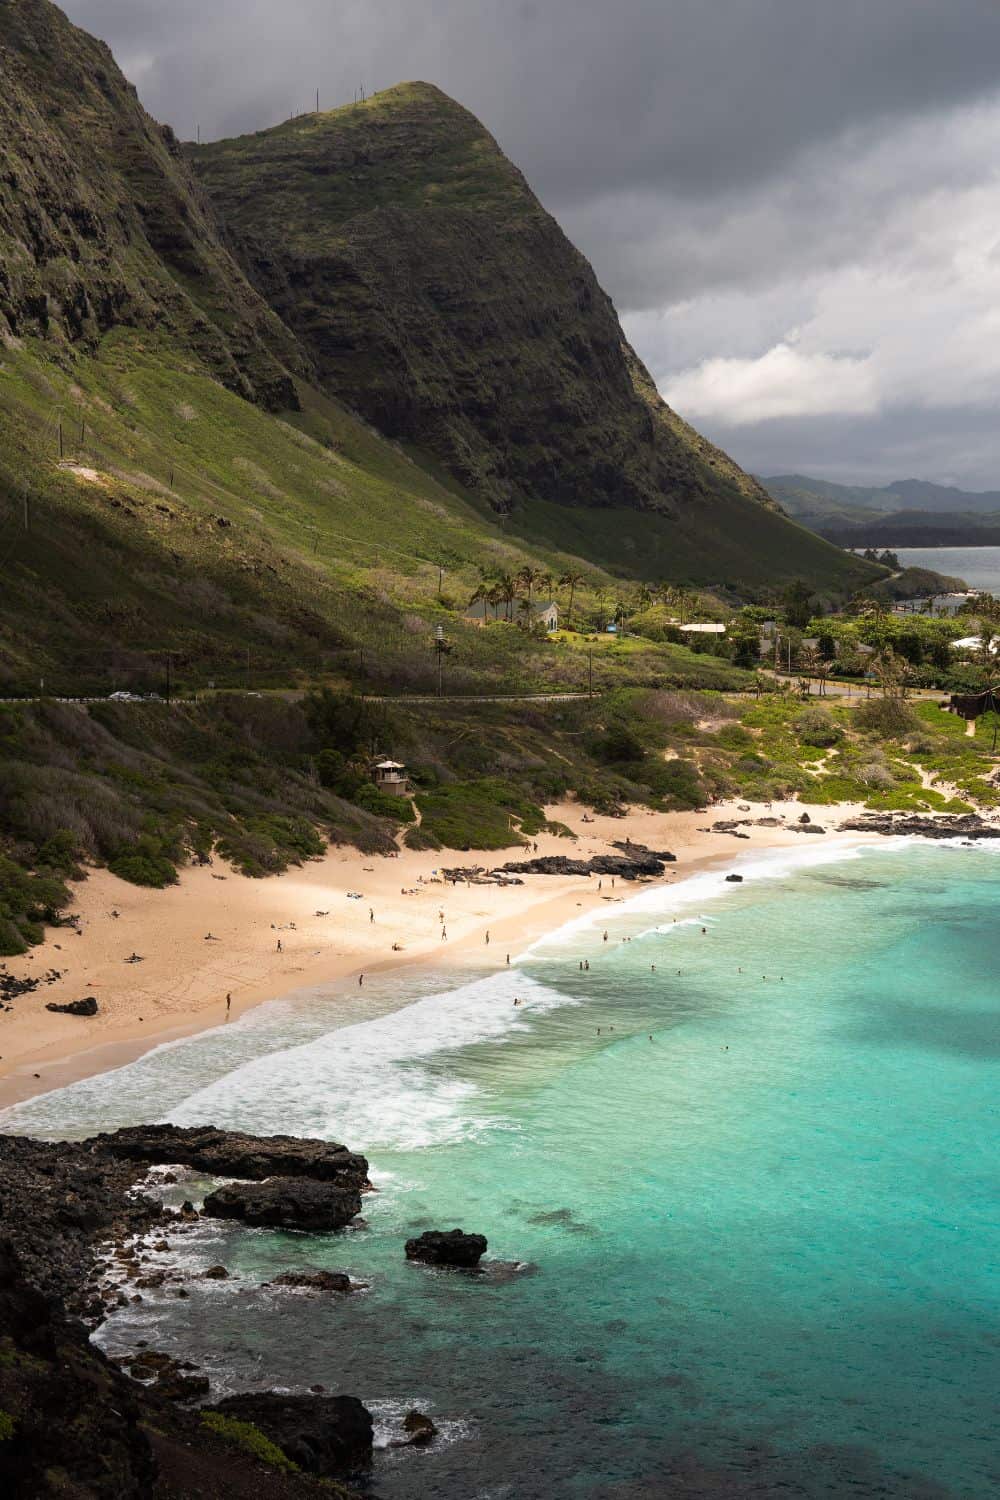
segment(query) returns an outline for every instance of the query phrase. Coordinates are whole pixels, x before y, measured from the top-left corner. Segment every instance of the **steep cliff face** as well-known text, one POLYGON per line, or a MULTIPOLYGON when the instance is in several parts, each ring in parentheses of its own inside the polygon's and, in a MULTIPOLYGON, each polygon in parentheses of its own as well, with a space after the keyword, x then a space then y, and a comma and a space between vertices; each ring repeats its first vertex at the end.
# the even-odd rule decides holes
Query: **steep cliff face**
POLYGON ((204 199, 169 128, 159 126, 144 111, 105 45, 72 25, 49 0, 4 0, 0 9, 0 336, 42 336, 55 345, 94 348, 102 336, 115 327, 158 329, 200 356, 228 387, 271 407, 294 405, 294 387, 287 371, 303 365, 294 340, 246 281, 220 239, 212 210, 204 199))
POLYGON ((723 494, 770 506, 764 489, 666 408, 646 371, 625 340, 613 307, 590 268, 478 120, 433 86, 402 84, 355 106, 303 117, 255 135, 190 149, 195 168, 236 239, 245 270, 276 311, 308 348, 324 382, 386 434, 430 451, 462 482, 503 512, 532 499, 586 507, 625 507, 671 514, 723 494))

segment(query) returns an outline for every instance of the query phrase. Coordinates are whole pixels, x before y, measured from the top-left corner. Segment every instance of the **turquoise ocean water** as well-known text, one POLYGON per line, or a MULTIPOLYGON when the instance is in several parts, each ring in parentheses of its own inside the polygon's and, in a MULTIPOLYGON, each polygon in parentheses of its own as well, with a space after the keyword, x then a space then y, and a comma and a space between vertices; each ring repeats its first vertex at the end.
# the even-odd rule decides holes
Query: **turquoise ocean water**
POLYGON ((111 1350, 148 1342, 192 1355, 224 1390, 275 1384, 303 1390, 315 1382, 359 1394, 375 1409, 384 1441, 410 1405, 433 1413, 443 1440, 423 1454, 381 1449, 371 1484, 383 1500, 578 1500, 665 1496, 802 1496, 983 1497, 1000 1493, 995 1396, 1000 1385, 997 1080, 1000 1057, 1000 851, 897 843, 863 851, 805 850, 741 859, 742 886, 708 874, 667 890, 650 888, 537 944, 509 971, 388 974, 364 1000, 314 993, 262 1008, 231 1027, 161 1049, 136 1064, 7 1112, 2 1127, 62 1135, 151 1117, 332 1136, 368 1153, 380 1192, 365 1201, 369 1228, 325 1239, 201 1226, 183 1253, 196 1266, 224 1260, 239 1280, 193 1284, 189 1301, 149 1299, 105 1326, 100 1338, 111 1350), (402 1241, 422 1227, 460 1225, 489 1235, 491 1269, 479 1279, 406 1265, 402 1241), (346 1301, 255 1290, 270 1274, 305 1262, 348 1269, 372 1285, 346 1301))

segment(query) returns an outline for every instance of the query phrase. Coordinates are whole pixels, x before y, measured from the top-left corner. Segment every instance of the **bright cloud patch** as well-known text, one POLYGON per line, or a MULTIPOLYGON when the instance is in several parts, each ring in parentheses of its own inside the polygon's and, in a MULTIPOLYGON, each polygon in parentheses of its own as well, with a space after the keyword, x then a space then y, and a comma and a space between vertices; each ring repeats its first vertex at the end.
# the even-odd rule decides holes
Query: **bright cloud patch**
POLYGON ((758 358, 712 358, 674 378, 664 389, 665 399, 678 410, 693 419, 722 419, 734 425, 746 425, 777 418, 831 414, 870 414, 877 408, 878 396, 870 360, 820 353, 806 354, 785 343, 780 343, 758 358))

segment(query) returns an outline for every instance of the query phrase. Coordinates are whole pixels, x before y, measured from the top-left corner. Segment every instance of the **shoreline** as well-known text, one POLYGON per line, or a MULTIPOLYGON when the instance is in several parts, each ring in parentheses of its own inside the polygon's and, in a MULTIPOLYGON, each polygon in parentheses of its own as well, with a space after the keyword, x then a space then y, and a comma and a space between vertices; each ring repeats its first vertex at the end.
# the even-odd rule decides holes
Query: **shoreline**
MULTIPOLYGON (((581 857, 608 852, 614 839, 670 850, 678 857, 657 880, 641 881, 581 876, 526 875, 522 886, 447 885, 436 872, 461 862, 488 868, 530 854, 530 850, 401 852, 395 860, 335 847, 319 860, 262 881, 240 876, 219 863, 182 871, 177 885, 159 891, 130 886, 101 869, 74 888, 81 937, 70 927, 50 929, 45 942, 5 967, 18 979, 60 969, 61 977, 11 1001, 12 1009, 0 1013, 0 1110, 121 1066, 160 1046, 227 1023, 225 995, 232 994, 231 1021, 260 1005, 320 986, 331 987, 331 997, 360 988, 359 976, 422 964, 456 968, 474 952, 499 966, 576 916, 619 904, 649 886, 676 886, 694 875, 752 854, 818 842, 792 830, 803 812, 826 829, 863 810, 854 804, 816 805, 791 801, 770 805, 727 802, 704 811, 658 813, 636 808, 620 819, 596 815, 585 825, 578 804, 551 805, 546 815, 573 828, 575 840, 546 833, 533 840, 539 854, 581 857), (101 1007, 93 1020, 49 1012, 44 1007, 93 994, 101 1007), (744 840, 710 828, 718 820, 783 817, 779 827, 746 826, 744 840), (128 965, 126 954, 142 952, 144 963, 128 965), (442 939, 439 912, 444 911, 447 937, 442 939)), ((878 841, 878 834, 826 832, 822 847, 878 841)))

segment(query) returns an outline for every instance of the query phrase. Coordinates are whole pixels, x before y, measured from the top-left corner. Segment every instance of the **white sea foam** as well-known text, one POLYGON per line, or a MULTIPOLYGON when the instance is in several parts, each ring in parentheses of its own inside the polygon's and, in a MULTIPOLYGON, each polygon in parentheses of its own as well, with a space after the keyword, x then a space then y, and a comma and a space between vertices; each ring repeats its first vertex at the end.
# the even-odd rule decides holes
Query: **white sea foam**
POLYGON ((476 1109, 476 1085, 435 1069, 434 1055, 528 1029, 531 1014, 575 1003, 571 998, 511 970, 427 996, 392 1013, 333 1031, 307 1043, 250 1061, 189 1096, 169 1113, 174 1124, 212 1123, 227 1127, 363 1140, 368 1148, 412 1149, 477 1134, 484 1123, 476 1109), (512 1004, 516 995, 525 1002, 518 1008, 512 1004))
MULTIPOLYGON (((564 950, 583 935, 620 923, 622 919, 654 913, 660 921, 648 931, 661 930, 661 924, 669 927, 695 924, 708 925, 718 917, 702 912, 705 905, 731 895, 746 884, 762 880, 779 880, 814 866, 839 863, 857 858, 871 846, 866 844, 836 843, 815 847, 774 849, 734 856, 725 868, 701 872, 673 885, 649 885, 612 907, 584 913, 534 943, 518 957, 518 962, 548 957, 565 958, 564 950), (663 924, 662 919, 693 908, 698 913, 663 924), (732 873, 741 874, 742 882, 727 882, 726 876, 732 873)), ((898 846, 901 841, 887 840, 885 844, 898 846)))

